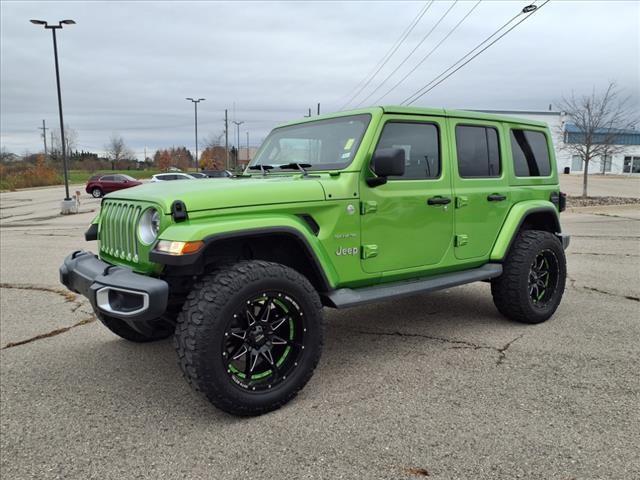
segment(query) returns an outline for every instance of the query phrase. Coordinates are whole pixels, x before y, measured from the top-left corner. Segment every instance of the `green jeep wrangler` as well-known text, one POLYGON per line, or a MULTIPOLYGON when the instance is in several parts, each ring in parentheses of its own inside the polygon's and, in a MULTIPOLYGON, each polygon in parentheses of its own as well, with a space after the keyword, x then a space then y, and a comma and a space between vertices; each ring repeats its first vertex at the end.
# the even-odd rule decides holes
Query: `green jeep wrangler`
POLYGON ((98 255, 79 250, 68 256, 60 269, 61 282, 89 299, 99 320, 115 334, 134 342, 146 342, 173 336, 181 368, 189 383, 222 410, 239 415, 258 415, 288 403, 309 380, 319 360, 323 343, 323 307, 344 308, 438 290, 478 281, 489 281, 497 310, 512 320, 528 323, 544 322, 557 310, 565 287, 567 235, 562 234, 558 214, 564 209, 565 197, 559 190, 557 170, 548 128, 542 123, 465 111, 395 107, 377 107, 305 119, 273 129, 244 173, 231 178, 149 184, 107 195, 85 238, 98 241, 98 255))

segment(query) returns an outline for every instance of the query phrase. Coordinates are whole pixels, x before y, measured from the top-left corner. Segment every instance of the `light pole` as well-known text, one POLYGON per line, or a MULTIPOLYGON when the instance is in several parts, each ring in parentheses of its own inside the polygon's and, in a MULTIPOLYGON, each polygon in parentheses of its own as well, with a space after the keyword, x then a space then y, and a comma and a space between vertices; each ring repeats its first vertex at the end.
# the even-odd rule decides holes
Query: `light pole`
POLYGON ((62 106, 60 80, 58 59, 56 33, 56 29, 62 29, 63 25, 71 25, 77 23, 69 19, 59 21, 57 25, 49 25, 46 21, 33 19, 29 21, 36 25, 43 25, 45 29, 49 29, 52 31, 57 89, 61 138, 61 144, 63 160, 63 169, 65 185, 65 197, 62 203, 62 214, 73 213, 75 206, 75 202, 70 197, 69 192, 66 147, 66 140, 64 130, 63 111, 62 106))
POLYGON ((196 172, 198 169, 198 132, 197 107, 199 102, 207 99, 203 98, 194 99, 190 97, 187 97, 186 100, 188 100, 194 103, 195 111, 195 156, 196 172))
POLYGON ((233 121, 237 128, 237 144, 236 142, 237 147, 237 151, 235 164, 235 168, 237 169, 239 161, 240 147, 240 125, 244 124, 246 122, 242 121, 238 122, 237 121, 233 121))

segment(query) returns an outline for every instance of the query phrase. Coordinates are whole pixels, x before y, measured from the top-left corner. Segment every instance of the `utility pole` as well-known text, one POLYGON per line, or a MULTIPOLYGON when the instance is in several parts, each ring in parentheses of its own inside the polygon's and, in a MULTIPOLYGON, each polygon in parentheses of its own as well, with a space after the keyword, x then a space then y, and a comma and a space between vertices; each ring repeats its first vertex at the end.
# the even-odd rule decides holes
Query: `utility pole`
POLYGON ((237 144, 236 142, 237 147, 235 163, 234 167, 237 168, 238 164, 240 147, 240 125, 244 124, 245 122, 244 121, 240 121, 240 122, 234 120, 232 123, 236 124, 237 130, 237 144))
POLYGON ((198 169, 198 126, 197 107, 199 102, 207 99, 203 98, 194 99, 189 97, 185 99, 194 103, 195 121, 195 166, 196 172, 198 169))
POLYGON ((226 165, 225 167, 228 171, 229 167, 229 155, 228 134, 228 111, 229 110, 225 109, 225 116, 224 120, 225 124, 225 147, 226 161, 226 165))
POLYGON ((42 130, 42 135, 44 143, 44 152, 45 158, 47 155, 47 147, 46 130, 47 130, 45 121, 43 118, 42 123, 42 127, 40 127, 38 128, 42 130))
POLYGON ((250 159, 249 140, 249 132, 248 129, 246 133, 247 141, 247 160, 248 162, 252 159, 250 159))
POLYGON ((57 46, 56 29, 62 29, 64 25, 74 25, 75 21, 68 19, 59 21, 57 25, 49 25, 46 21, 33 19, 29 21, 36 25, 42 25, 46 29, 50 29, 52 32, 57 90, 61 140, 61 145, 63 161, 63 167, 65 186, 65 197, 62 203, 61 213, 66 214, 73 213, 77 213, 77 208, 75 202, 70 197, 69 193, 68 174, 64 127, 60 81, 57 46))

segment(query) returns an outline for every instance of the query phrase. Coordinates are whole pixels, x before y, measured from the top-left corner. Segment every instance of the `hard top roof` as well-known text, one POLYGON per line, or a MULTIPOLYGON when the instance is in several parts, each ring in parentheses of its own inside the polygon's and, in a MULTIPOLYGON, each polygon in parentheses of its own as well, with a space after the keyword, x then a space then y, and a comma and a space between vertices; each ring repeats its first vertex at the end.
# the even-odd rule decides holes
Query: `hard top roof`
POLYGON ((503 115, 499 115, 482 112, 437 108, 394 106, 379 106, 347 111, 343 111, 302 119, 284 124, 278 126, 292 125, 311 121, 327 119, 350 115, 372 113, 381 111, 385 113, 394 114, 434 116, 438 116, 478 120, 482 120, 529 125, 537 127, 547 127, 546 123, 528 119, 503 115))

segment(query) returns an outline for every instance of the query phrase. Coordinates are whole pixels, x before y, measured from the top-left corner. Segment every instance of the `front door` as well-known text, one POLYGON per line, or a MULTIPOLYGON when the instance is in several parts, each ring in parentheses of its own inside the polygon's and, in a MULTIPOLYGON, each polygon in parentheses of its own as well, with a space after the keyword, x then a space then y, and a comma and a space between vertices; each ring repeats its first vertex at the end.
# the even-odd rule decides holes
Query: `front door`
POLYGON ((453 187, 455 198, 455 256, 459 259, 482 259, 488 257, 511 205, 510 192, 507 175, 503 166, 505 145, 500 124, 470 120, 450 119, 450 133, 454 138, 455 152, 453 164, 453 187))
POLYGON ((445 120, 439 117, 387 116, 381 124, 375 149, 388 148, 399 148, 405 151, 405 174, 398 177, 389 177, 387 183, 376 187, 364 186, 361 192, 362 267, 364 271, 373 273, 432 266, 439 263, 452 243, 453 225, 453 213, 448 159, 450 154, 445 140, 446 128, 445 120))

